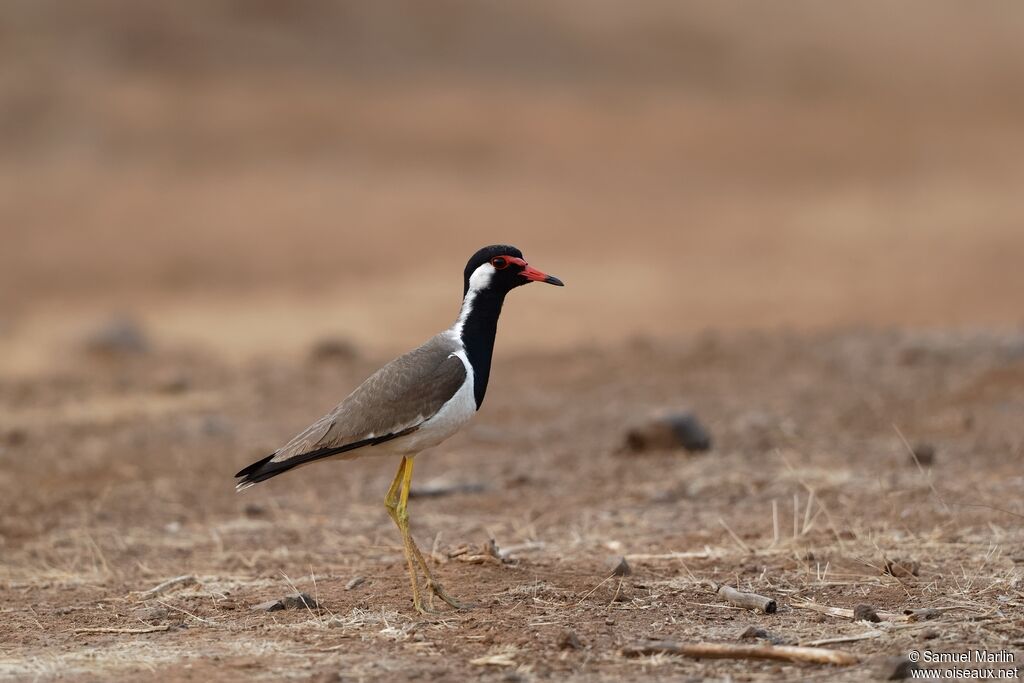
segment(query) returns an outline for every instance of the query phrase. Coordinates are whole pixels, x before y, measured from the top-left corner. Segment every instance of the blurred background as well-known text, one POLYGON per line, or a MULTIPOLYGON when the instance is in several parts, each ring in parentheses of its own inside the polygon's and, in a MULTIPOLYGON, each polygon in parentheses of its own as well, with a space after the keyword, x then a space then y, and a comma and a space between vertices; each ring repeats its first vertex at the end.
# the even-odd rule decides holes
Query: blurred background
MULTIPOLYGON (((0 679, 179 680, 269 679, 344 680, 360 680, 435 679, 484 680, 632 680, 656 664, 612 655, 639 636, 736 641, 743 623, 764 624, 780 642, 841 643, 864 655, 1022 646, 1024 383, 1024 2, 836 1, 380 0, 3 0, 0 4, 0 614, 0 679), (278 478, 238 497, 230 475, 282 445, 386 361, 452 324, 461 303, 463 266, 479 247, 501 241, 519 246, 531 263, 567 285, 519 289, 505 306, 487 402, 472 424, 416 464, 412 529, 454 596, 491 606, 414 632, 400 541, 380 504, 397 463, 370 457, 278 478), (798 595, 841 607, 969 609, 936 621, 931 635, 900 629, 849 638, 860 626, 783 606, 798 595), (779 597, 781 622, 716 609, 700 577, 779 597), (714 444, 704 455, 640 443, 666 430, 665 411, 714 444), (314 594, 342 623, 293 610, 268 614, 248 608, 298 589, 314 594), (638 567, 633 580, 608 582, 611 551, 638 567), (521 552, 522 564, 472 560, 481 552, 521 552), (577 630, 585 651, 565 651, 563 627, 577 630), (153 593, 172 576, 196 581, 153 593)), ((659 656, 661 672, 802 680, 811 671, 744 662, 696 664, 659 656)), ((865 667, 841 680, 866 680, 865 667)))
POLYGON ((497 352, 613 343, 637 336, 669 338, 711 328, 816 328, 836 326, 1019 326, 1024 278, 1024 7, 1018 3, 868 2, 838 9, 833 3, 669 2, 329 2, 325 0, 164 2, 7 0, 0 13, 0 372, 33 373, 56 363, 71 340, 112 315, 132 316, 168 343, 202 344, 236 358, 293 352, 326 335, 339 335, 382 356, 403 350, 449 324, 458 310, 464 261, 484 243, 513 242, 537 266, 566 280, 565 291, 526 290, 507 309, 504 325, 531 331, 503 334, 497 352))

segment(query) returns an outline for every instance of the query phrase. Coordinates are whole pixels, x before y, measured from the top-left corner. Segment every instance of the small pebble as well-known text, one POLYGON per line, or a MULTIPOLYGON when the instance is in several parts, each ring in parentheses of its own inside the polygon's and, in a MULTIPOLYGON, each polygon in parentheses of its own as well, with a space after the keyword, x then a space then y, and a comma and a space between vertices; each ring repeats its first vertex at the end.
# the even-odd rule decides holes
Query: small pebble
POLYGON ((305 593, 294 593, 279 599, 267 601, 253 606, 251 610, 271 612, 287 609, 319 609, 319 605, 312 597, 305 593))
POLYGON ((942 615, 942 611, 931 608, 919 608, 921 609, 904 610, 904 614, 908 616, 909 620, 913 622, 935 619, 942 615))
POLYGON ((688 451, 695 452, 707 451, 711 448, 712 440, 709 432, 696 416, 692 412, 670 417, 670 423, 680 445, 688 451))
POLYGON ((309 360, 314 363, 325 362, 350 362, 358 358, 358 351, 356 347, 351 341, 341 338, 325 338, 316 342, 309 351, 309 360))
POLYGON ((319 609, 319 605, 316 600, 304 592, 289 594, 282 599, 285 609, 319 609))
POLYGON ((133 617, 143 621, 156 621, 164 619, 169 615, 169 611, 165 607, 142 607, 134 609, 132 612, 133 617))
POLYGON ((769 639, 769 634, 765 629, 755 626, 748 626, 739 636, 740 641, 741 640, 769 639))
POLYGON ((712 442, 709 432, 693 413, 685 412, 660 415, 628 430, 625 439, 625 450, 635 452, 663 449, 683 448, 691 452, 708 451, 712 442))
POLYGON ((860 621, 865 621, 875 623, 881 622, 881 619, 877 613, 876 609, 872 606, 867 604, 857 604, 853 611, 855 620, 860 621))
POLYGON ((267 514, 267 510, 265 506, 255 503, 247 503, 243 509, 245 516, 251 518, 257 518, 265 516, 267 514))
POLYGON ((913 671, 919 670, 918 664, 910 660, 907 656, 899 655, 900 656, 887 657, 880 660, 875 668, 878 679, 885 680, 903 680, 911 677, 913 671))
POLYGON ((2 440, 9 446, 18 446, 23 444, 27 439, 27 431, 21 428, 15 427, 8 430, 4 435, 2 440))
POLYGON ((559 649, 566 650, 579 650, 583 648, 583 645, 577 634, 571 630, 565 630, 560 633, 557 642, 559 649))
POLYGON ((898 578, 910 578, 918 575, 920 566, 918 562, 912 560, 902 559, 894 559, 892 560, 887 560, 884 568, 886 573, 898 578))
POLYGON ((156 390, 162 393, 169 394, 178 394, 183 393, 189 390, 191 386, 191 382, 188 376, 182 373, 168 373, 160 377, 156 382, 156 390))
POLYGON ((922 442, 914 445, 912 449, 913 455, 911 459, 913 465, 915 461, 924 467, 928 467, 934 464, 936 453, 935 447, 929 443, 922 442))
POLYGON ((102 324, 83 339, 82 346, 87 352, 108 357, 145 354, 151 350, 151 345, 140 324, 135 319, 124 317, 117 317, 109 320, 102 324))
POLYGON ((765 640, 774 645, 783 645, 792 644, 795 642, 790 638, 785 636, 770 632, 758 626, 750 625, 739 636, 738 640, 765 640))
POLYGON ((251 610, 258 611, 273 612, 286 609, 282 600, 271 600, 252 606, 251 610))

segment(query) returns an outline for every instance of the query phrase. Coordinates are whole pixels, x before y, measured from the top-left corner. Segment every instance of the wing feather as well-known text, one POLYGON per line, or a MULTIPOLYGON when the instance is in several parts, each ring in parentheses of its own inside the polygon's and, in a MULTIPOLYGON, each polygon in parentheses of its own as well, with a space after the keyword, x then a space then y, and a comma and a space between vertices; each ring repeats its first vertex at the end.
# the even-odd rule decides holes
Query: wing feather
POLYGON ((365 381, 331 411, 312 424, 271 455, 239 472, 236 476, 244 478, 239 486, 265 479, 309 461, 373 445, 409 434, 436 414, 455 394, 466 380, 466 369, 462 360, 454 353, 457 347, 447 335, 439 335, 423 345, 385 365, 365 381))

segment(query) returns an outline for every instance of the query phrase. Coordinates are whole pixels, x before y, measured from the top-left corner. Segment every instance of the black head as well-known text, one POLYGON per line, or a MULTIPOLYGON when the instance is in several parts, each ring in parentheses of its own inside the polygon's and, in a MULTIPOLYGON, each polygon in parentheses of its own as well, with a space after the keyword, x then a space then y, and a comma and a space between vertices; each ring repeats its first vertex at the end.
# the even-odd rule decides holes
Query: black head
POLYGON ((471 288, 477 291, 485 290, 503 295, 515 288, 534 281, 538 281, 559 286, 564 286, 558 278, 548 275, 530 266, 523 258, 522 252, 513 246, 505 245, 491 245, 481 249, 469 259, 464 272, 464 296, 471 288))

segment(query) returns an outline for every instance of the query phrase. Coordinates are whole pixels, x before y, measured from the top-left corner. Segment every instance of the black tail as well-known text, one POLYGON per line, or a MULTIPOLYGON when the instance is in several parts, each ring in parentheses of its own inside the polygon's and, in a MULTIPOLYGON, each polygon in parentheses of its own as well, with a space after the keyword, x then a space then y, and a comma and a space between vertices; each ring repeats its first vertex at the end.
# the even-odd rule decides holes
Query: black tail
POLYGON ((261 482, 283 473, 295 467, 320 459, 329 457, 363 447, 376 445, 411 433, 419 429, 418 425, 395 433, 366 439, 338 447, 323 448, 290 457, 283 461, 271 462, 277 453, 273 453, 253 463, 236 473, 235 477, 241 479, 236 484, 236 490, 242 491, 257 483, 261 482))
POLYGON ((271 462, 275 455, 271 454, 253 463, 236 473, 235 477, 241 479, 236 484, 236 490, 242 491, 257 483, 267 480, 300 465, 366 445, 373 440, 365 442, 360 442, 341 447, 319 449, 278 462, 271 462))
POLYGON ((270 463, 275 454, 273 453, 249 465, 238 472, 233 476, 244 479, 238 484, 251 483, 255 483, 264 479, 256 479, 262 468, 270 463))

